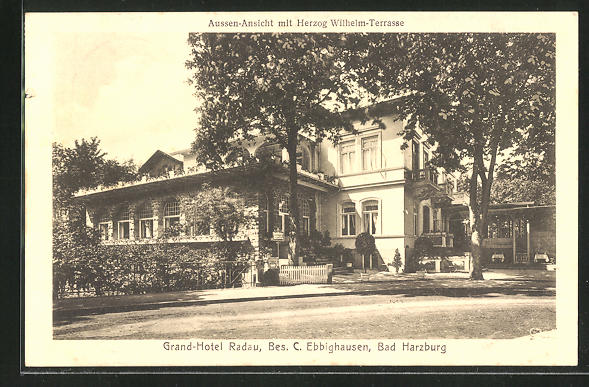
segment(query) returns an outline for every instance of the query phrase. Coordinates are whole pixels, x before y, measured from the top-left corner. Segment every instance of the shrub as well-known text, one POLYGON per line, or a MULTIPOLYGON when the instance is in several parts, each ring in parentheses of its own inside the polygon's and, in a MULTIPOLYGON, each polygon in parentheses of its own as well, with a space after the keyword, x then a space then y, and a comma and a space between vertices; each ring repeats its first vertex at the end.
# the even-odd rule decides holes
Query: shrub
POLYGON ((58 261, 54 266, 55 275, 59 280, 58 287, 58 296, 63 296, 67 291, 84 289, 98 295, 110 293, 121 294, 141 294, 151 292, 157 292, 240 286, 241 282, 240 274, 249 260, 253 250, 249 244, 235 242, 224 248, 214 245, 205 248, 195 249, 183 244, 171 244, 108 246, 96 246, 93 257, 86 255, 87 260, 78 260, 75 266, 69 261, 58 261), (227 259, 232 255, 234 259, 227 259))
POLYGON ((432 240, 426 237, 420 237, 415 240, 414 247, 415 251, 417 255, 423 258, 423 257, 431 255, 432 252, 434 248, 432 240))
POLYGON ((262 282, 264 286, 278 285, 279 283, 279 271, 276 269, 268 269, 263 275, 262 282))
POLYGON ((402 262, 399 250, 398 249, 395 249, 395 253, 392 264, 396 271, 397 274, 399 272, 399 268, 402 266, 402 262))

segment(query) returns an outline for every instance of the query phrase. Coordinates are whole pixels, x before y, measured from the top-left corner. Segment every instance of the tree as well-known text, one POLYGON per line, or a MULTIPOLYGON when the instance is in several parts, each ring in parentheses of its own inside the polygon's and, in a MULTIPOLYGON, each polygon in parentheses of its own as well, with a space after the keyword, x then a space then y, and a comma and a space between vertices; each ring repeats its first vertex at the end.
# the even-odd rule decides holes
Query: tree
POLYGON ((532 201, 536 204, 545 205, 550 205, 556 203, 554 162, 548 161, 539 155, 529 155, 522 159, 512 159, 502 165, 498 168, 495 182, 491 190, 491 202, 498 203, 507 202, 532 201))
POLYGON ((83 206, 73 200, 74 194, 80 189, 113 184, 118 181, 128 181, 136 179, 136 169, 134 163, 130 161, 121 164, 115 160, 105 159, 105 154, 100 148, 100 140, 94 137, 89 140, 84 139, 75 141, 73 148, 69 148, 57 143, 53 143, 52 156, 53 190, 53 255, 54 293, 55 297, 64 290, 66 285, 80 287, 93 286, 98 295, 101 291, 100 284, 101 262, 99 244, 99 236, 97 230, 86 227, 83 206))
POLYGON ((376 249, 375 240, 374 236, 367 232, 363 232, 358 234, 356 238, 355 243, 356 251, 362 255, 362 265, 366 272, 365 261, 365 256, 370 256, 370 259, 372 259, 372 255, 376 249))
POLYGON ((99 185, 111 185, 119 181, 131 181, 137 178, 136 167, 132 159, 122 164, 115 160, 104 159, 106 154, 100 148, 100 139, 93 137, 89 140, 83 139, 74 141, 74 148, 69 148, 57 143, 53 144, 52 166, 53 176, 53 188, 54 204, 59 207, 66 207, 71 204, 74 193, 83 188, 93 188, 99 185))
POLYGON ((205 184, 201 188, 196 196, 194 210, 192 220, 192 226, 199 228, 208 227, 212 228, 215 234, 225 242, 232 242, 240 227, 245 226, 248 220, 245 210, 242 198, 234 191, 229 187, 211 187, 205 184))
POLYGON ((437 156, 431 160, 430 165, 445 167, 449 171, 466 170, 463 160, 470 160, 469 201, 469 214, 473 260, 472 279, 483 279, 480 260, 482 241, 487 236, 487 218, 498 153, 511 149, 516 154, 540 153, 550 159, 554 141, 555 115, 555 34, 388 34, 366 36, 366 49, 358 54, 367 65, 361 71, 360 84, 380 98, 390 98, 401 95, 408 97, 397 100, 396 111, 407 122, 403 134, 407 141, 414 137, 417 126, 427 135, 431 144, 437 144, 437 156))
POLYGON ((251 245, 242 243, 235 243, 234 238, 242 227, 246 227, 253 216, 246 212, 243 198, 229 187, 211 187, 205 184, 195 197, 192 215, 188 226, 203 228, 210 227, 221 241, 213 243, 212 249, 222 254, 227 262, 223 262, 229 283, 233 284, 238 274, 243 271, 243 266, 250 257, 251 245))
POLYGON ((296 156, 299 135, 308 135, 320 140, 327 138, 337 143, 341 131, 353 131, 350 120, 342 113, 360 102, 353 80, 354 72, 349 71, 353 53, 349 48, 355 46, 355 35, 328 34, 209 34, 191 33, 188 40, 192 53, 185 66, 195 71, 192 78, 199 104, 199 122, 193 146, 198 161, 212 169, 223 167, 223 158, 244 140, 250 140, 257 136, 264 136, 286 149, 289 157, 289 182, 291 233, 289 240, 289 257, 294 264, 299 263, 299 248, 300 220, 297 199, 297 179, 296 156))

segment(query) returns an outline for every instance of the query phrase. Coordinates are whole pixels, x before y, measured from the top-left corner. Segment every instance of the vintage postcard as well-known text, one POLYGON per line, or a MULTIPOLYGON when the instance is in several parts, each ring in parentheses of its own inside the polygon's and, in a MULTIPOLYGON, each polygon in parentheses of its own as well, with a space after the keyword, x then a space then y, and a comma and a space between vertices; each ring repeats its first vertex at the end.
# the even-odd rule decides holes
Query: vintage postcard
POLYGON ((577 203, 578 15, 573 12, 486 13, 482 12, 264 12, 250 13, 26 13, 24 27, 25 232, 24 353, 25 367, 332 365, 552 366, 577 364, 577 203))

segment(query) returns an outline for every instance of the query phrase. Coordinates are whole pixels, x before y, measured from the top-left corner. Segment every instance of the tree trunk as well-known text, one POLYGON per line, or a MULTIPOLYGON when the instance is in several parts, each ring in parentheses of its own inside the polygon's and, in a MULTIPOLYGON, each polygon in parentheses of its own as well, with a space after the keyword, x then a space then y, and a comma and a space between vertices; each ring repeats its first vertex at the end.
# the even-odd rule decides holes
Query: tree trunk
POLYGON ((483 280, 481 261, 482 244, 481 225, 481 214, 478 199, 478 171, 477 164, 473 163, 473 170, 469 187, 469 219, 471 230, 471 250, 473 262, 472 263, 472 270, 469 277, 473 280, 483 280))
POLYGON ((471 228, 472 232, 471 237, 471 241, 472 265, 472 269, 470 274, 470 278, 474 280, 483 280, 482 269, 481 265, 482 247, 482 239, 480 230, 479 230, 481 223, 478 219, 478 215, 473 210, 471 206, 469 206, 469 217, 471 224, 471 228))
POLYGON ((289 205, 290 219, 289 242, 289 261, 296 266, 301 264, 300 254, 299 233, 299 223, 300 225, 298 202, 297 198, 298 188, 297 181, 298 175, 296 161, 296 157, 297 139, 298 131, 290 130, 287 150, 289 155, 289 205))

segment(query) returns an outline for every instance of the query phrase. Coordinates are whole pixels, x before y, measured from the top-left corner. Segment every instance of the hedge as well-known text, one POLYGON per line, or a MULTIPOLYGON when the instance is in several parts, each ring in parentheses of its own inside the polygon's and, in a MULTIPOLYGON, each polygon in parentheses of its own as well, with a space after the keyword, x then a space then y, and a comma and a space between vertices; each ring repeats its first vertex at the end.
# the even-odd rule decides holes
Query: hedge
MULTIPOLYGON (((244 270, 252 252, 251 246, 241 243, 235 243, 228 252, 227 248, 212 246, 198 248, 185 244, 130 245, 108 246, 95 246, 93 255, 85 254, 86 260, 74 259, 54 262, 54 297, 61 297, 73 295, 135 294, 241 286, 240 273, 244 270)), ((72 251, 73 256, 77 253, 72 251)))

